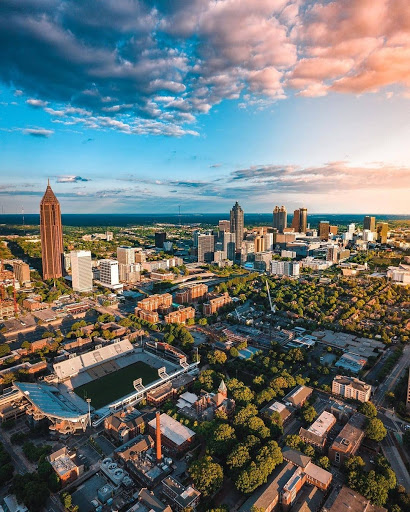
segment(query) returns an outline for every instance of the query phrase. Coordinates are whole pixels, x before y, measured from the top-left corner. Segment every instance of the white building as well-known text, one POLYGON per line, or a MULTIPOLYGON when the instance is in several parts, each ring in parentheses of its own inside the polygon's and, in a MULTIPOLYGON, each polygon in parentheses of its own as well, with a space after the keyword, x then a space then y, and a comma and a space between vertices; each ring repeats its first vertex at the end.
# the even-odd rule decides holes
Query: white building
POLYGON ((100 280, 103 285, 109 287, 116 287, 119 283, 119 270, 118 261, 105 259, 100 261, 100 280))
POLYGON ((406 285, 410 284, 410 265, 402 264, 397 267, 392 266, 388 268, 387 273, 387 278, 391 279, 393 283, 398 284, 406 285))
POLYGON ((334 379, 332 383, 332 393, 334 393, 342 396, 345 398, 353 399, 357 400, 361 402, 366 402, 370 400, 371 394, 371 386, 360 380, 356 378, 352 377, 337 375, 334 379))
POLYGON ((117 247, 117 254, 118 264, 129 265, 135 263, 135 248, 128 246, 121 246, 117 247))
POLYGON ((295 276, 299 276, 300 267, 298 262, 294 261, 283 261, 271 260, 271 274, 274 275, 295 276))
POLYGON ((91 251, 81 250, 76 251, 71 251, 70 254, 72 277, 72 286, 74 291, 81 292, 87 292, 92 290, 92 282, 93 278, 91 256, 91 251))
POLYGON ((363 233, 362 235, 363 241, 370 242, 374 240, 374 233, 370 230, 365 229, 364 231, 363 229, 363 233))

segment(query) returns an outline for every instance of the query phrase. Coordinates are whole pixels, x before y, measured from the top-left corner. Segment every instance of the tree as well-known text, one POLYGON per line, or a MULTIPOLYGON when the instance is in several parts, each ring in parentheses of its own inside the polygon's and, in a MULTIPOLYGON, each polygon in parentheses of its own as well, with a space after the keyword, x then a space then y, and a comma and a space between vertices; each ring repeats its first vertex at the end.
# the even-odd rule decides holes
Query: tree
POLYGON ((315 418, 316 418, 317 414, 317 413, 313 406, 309 405, 302 407, 302 416, 305 422, 308 423, 312 423, 315 418))
POLYGON ((230 350, 230 355, 235 358, 239 356, 239 350, 238 352, 237 348, 233 347, 230 350))
POLYGON ((326 456, 321 456, 318 461, 318 465, 324 469, 327 470, 330 468, 330 461, 328 457, 326 456))
POLYGON ((249 450, 245 445, 239 443, 232 451, 227 458, 227 466, 231 469, 239 469, 241 468, 250 461, 250 457, 249 450))
POLYGON ((365 433, 368 438, 375 441, 380 442, 386 437, 387 433, 386 429, 383 424, 382 421, 377 418, 372 418, 368 420, 367 425, 365 429, 365 433))
POLYGON ((225 353, 222 351, 218 350, 214 350, 214 351, 208 354, 207 356, 208 360, 211 365, 215 365, 219 364, 222 365, 227 361, 227 357, 225 353))
POLYGON ((222 484, 223 480, 223 471, 221 466, 213 461, 212 457, 208 456, 204 456, 203 458, 199 459, 192 464, 188 471, 196 487, 205 497, 210 496, 218 490, 222 484))
POLYGON ((0 357, 3 357, 8 355, 9 353, 10 355, 11 350, 9 345, 4 343, 5 344, 0 344, 0 357))
POLYGON ((315 453, 315 449, 310 445, 306 445, 303 449, 303 453, 308 456, 310 457, 314 457, 315 453))
POLYGON ((372 402, 365 402, 361 404, 359 408, 359 412, 360 412, 369 418, 375 418, 377 415, 377 410, 375 406, 372 402))
POLYGON ((230 425, 224 423, 218 426, 215 430, 212 437, 211 441, 211 445, 212 451, 219 454, 222 453, 227 453, 231 449, 233 444, 236 440, 235 431, 230 425))
POLYGON ((299 450, 300 446, 304 443, 303 442, 300 436, 296 434, 292 434, 294 435, 287 435, 285 441, 286 446, 287 446, 294 449, 299 450))

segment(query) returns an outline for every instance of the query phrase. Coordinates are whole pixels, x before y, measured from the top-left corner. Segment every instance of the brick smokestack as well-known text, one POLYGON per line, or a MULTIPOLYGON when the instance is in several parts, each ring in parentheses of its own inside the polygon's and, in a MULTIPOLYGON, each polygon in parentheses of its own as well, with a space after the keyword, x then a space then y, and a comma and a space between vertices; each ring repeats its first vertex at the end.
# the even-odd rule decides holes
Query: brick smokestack
POLYGON ((160 413, 158 410, 156 413, 156 458, 158 463, 162 460, 161 439, 161 430, 160 417, 160 413))

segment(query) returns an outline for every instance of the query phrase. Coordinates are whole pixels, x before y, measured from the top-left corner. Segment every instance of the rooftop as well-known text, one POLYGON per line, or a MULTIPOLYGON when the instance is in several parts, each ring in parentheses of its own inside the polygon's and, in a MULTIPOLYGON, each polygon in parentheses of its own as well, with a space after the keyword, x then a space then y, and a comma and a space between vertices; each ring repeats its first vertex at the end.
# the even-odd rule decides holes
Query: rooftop
POLYGON ((351 446, 361 439, 364 434, 363 428, 366 422, 366 418, 363 414, 359 413, 355 413, 349 420, 347 424, 343 428, 332 444, 332 449, 336 449, 340 451, 347 452, 349 451, 351 446))
POLYGON ((332 512, 387 512, 385 508, 377 506, 372 505, 366 498, 355 491, 345 486, 343 486, 332 506, 328 509, 323 509, 332 512))
MULTIPOLYGON (((169 439, 176 445, 181 445, 190 439, 195 435, 195 432, 183 425, 178 421, 167 415, 168 414, 163 413, 160 417, 160 423, 162 434, 169 439)), ((154 419, 149 422, 149 426, 155 430, 156 430, 156 419, 154 419)))
POLYGON ((334 415, 324 410, 316 420, 307 430, 318 436, 323 437, 330 429, 336 423, 336 419, 334 415))
POLYGON ((300 467, 304 468, 311 462, 311 458, 305 455, 301 452, 287 447, 284 447, 282 450, 283 459, 294 464, 300 467))

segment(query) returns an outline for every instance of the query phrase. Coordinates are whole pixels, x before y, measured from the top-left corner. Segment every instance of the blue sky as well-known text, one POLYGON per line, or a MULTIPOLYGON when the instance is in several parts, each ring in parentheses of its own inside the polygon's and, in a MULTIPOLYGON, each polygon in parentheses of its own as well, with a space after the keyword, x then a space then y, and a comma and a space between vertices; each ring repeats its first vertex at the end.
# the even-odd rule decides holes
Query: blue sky
POLYGON ((175 212, 180 204, 183 212, 226 212, 237 199, 248 212, 268 212, 277 204, 285 204, 289 210, 306 205, 310 212, 409 213, 410 177, 410 78, 408 72, 409 39, 403 38, 401 0, 390 5, 389 0, 348 0, 336 3, 283 0, 262 0, 258 8, 243 0, 194 0, 188 10, 183 2, 150 2, 101 0, 99 13, 91 1, 76 5, 56 0, 25 0, 20 7, 7 0, 0 25, 0 44, 7 49, 0 58, 0 202, 5 212, 36 212, 48 177, 65 213, 175 212), (343 19, 351 18, 347 29, 343 27, 343 19))

